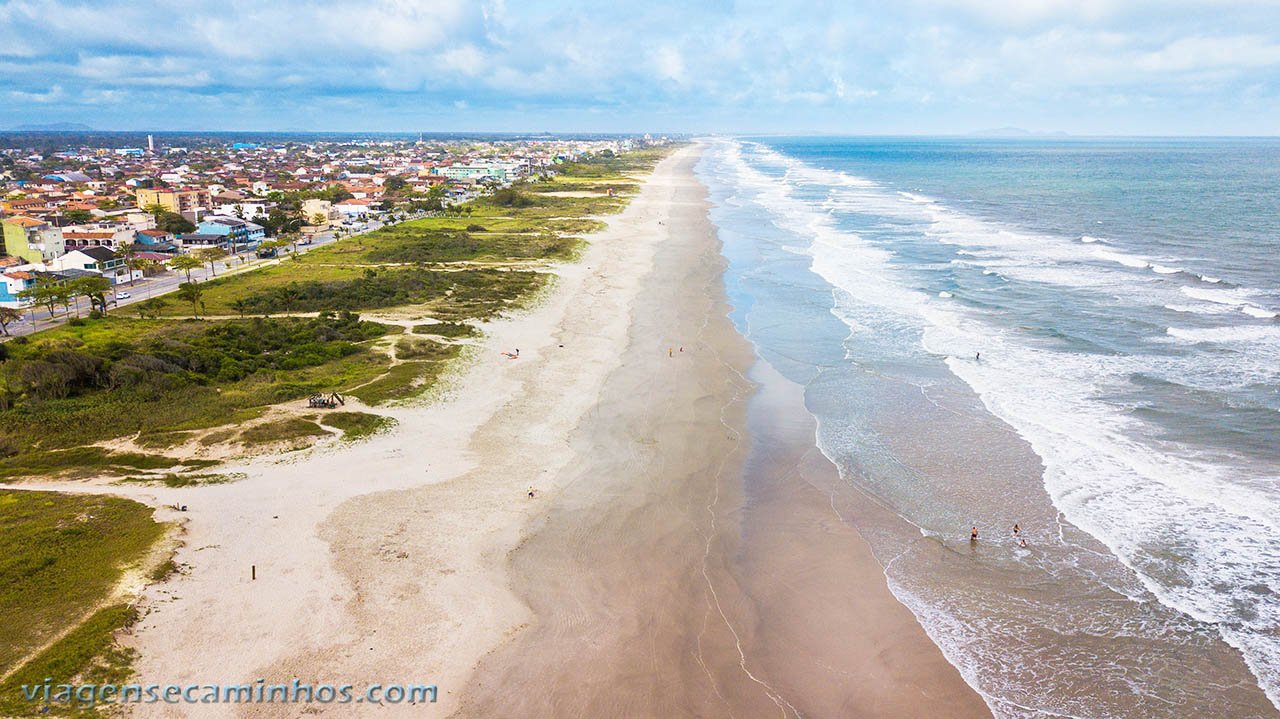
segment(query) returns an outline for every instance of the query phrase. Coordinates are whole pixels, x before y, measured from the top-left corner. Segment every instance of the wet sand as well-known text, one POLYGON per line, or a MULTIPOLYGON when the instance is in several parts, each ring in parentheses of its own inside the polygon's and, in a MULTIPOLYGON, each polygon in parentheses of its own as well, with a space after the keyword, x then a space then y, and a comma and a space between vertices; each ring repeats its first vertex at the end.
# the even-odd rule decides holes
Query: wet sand
POLYGON ((533 310, 488 325, 476 357, 436 403, 393 409, 399 428, 360 444, 245 462, 239 482, 184 489, 80 484, 65 489, 125 494, 157 507, 160 519, 183 521, 182 573, 145 590, 133 644, 141 683, 248 683, 437 684, 440 698, 434 706, 348 704, 142 705, 134 716, 324 716, 595 717, 759 716, 962 717, 986 715, 985 707, 887 589, 883 571, 846 518, 849 499, 814 446, 813 427, 795 389, 770 377, 726 316, 720 247, 707 218, 705 191, 691 172, 700 150, 691 146, 661 163, 626 210, 595 235, 580 262, 558 268, 556 288, 533 310), (187 513, 163 509, 176 502, 191 506, 187 513), (518 347, 519 361, 499 353, 518 347))
POLYGON ((511 560, 513 587, 533 611, 530 625, 481 662, 456 714, 465 717, 744 716, 987 717, 987 708, 888 590, 882 568, 838 508, 860 500, 865 517, 890 521, 844 485, 814 445, 814 423, 803 407, 799 389, 759 363, 727 317, 719 244, 707 219, 705 191, 691 176, 674 191, 667 241, 658 248, 655 267, 634 307, 626 360, 606 381, 598 405, 572 436, 579 457, 559 483, 565 487, 511 560))

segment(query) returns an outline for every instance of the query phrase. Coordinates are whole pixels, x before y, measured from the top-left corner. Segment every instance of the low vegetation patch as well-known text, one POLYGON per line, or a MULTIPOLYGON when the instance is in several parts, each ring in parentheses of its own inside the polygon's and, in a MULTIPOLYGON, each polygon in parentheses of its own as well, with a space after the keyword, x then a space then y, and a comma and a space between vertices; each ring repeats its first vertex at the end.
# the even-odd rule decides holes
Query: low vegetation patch
POLYGON ((328 435, 316 422, 296 417, 277 420, 254 425, 240 432, 237 439, 242 443, 250 446, 255 445, 290 442, 328 435))
POLYGON ((53 685, 72 683, 100 685, 106 683, 123 684, 133 675, 132 662, 136 655, 134 650, 119 646, 115 640, 115 632, 132 625, 137 619, 136 611, 125 603, 99 610, 68 634, 39 654, 0 685, 0 715, 9 717, 28 716, 103 717, 91 704, 80 704, 72 698, 50 697, 54 701, 33 703, 26 699, 22 687, 42 686, 48 678, 53 685))
MULTIPOLYGON (((163 527, 152 519, 152 509, 136 502, 112 497, 9 490, 0 492, 0 627, 0 672, 11 670, 17 661, 66 628, 77 623, 109 592, 127 566, 137 563, 163 534, 163 527)), ((83 667, 78 661, 64 666, 53 661, 70 653, 66 646, 49 656, 35 674, 39 683, 47 676, 69 678, 83 667)), ((121 625, 122 616, 106 623, 113 629, 121 625)), ((6 687, 0 699, 12 698, 6 687)), ((16 716, 0 708, 0 715, 16 716)))
POLYGON ((343 431, 343 440, 354 441, 366 438, 395 426, 396 422, 393 418, 370 413, 350 411, 336 411, 325 414, 320 420, 324 425, 343 431))
MULTIPOLYGON (((372 406, 409 399, 420 394, 435 381, 445 368, 445 360, 435 361, 410 361, 393 366, 384 376, 365 385, 351 390, 350 393, 365 403, 372 406)), ((458 347, 452 346, 456 356, 458 347)))
POLYGON ((447 338, 459 338, 472 337, 479 334, 479 330, 470 324, 454 322, 440 322, 433 324, 425 324, 415 325, 412 329, 413 333, 431 335, 447 338))
POLYGON ((0 481, 27 477, 56 475, 87 476, 92 474, 109 473, 121 474, 133 470, 171 469, 176 467, 195 468, 210 466, 217 463, 211 460, 191 459, 181 460, 163 455, 122 452, 112 452, 96 446, 60 450, 34 451, 19 454, 0 461, 0 481))

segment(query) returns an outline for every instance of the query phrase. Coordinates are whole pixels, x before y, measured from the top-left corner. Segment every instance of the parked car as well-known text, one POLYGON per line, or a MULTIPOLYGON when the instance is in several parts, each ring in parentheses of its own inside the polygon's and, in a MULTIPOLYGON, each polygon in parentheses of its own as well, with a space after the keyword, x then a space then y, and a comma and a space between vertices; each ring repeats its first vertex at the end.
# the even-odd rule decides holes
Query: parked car
POLYGON ((117 301, 131 298, 131 294, 127 292, 119 292, 114 296, 117 301))

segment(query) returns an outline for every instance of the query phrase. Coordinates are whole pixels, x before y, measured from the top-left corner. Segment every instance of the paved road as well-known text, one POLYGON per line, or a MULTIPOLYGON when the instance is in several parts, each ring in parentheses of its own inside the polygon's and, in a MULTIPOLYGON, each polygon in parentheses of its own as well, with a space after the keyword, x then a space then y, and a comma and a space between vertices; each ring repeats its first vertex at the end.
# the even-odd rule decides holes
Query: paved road
MULTIPOLYGON (((116 293, 128 293, 130 298, 117 300, 109 305, 110 311, 117 311, 130 305, 176 291, 181 283, 186 281, 185 273, 166 272, 165 274, 136 281, 132 285, 126 284, 118 285, 114 288, 116 293)), ((50 318, 43 308, 36 308, 34 326, 32 322, 32 310, 26 310, 23 319, 7 326, 11 336, 28 335, 60 325, 69 318, 88 314, 91 309, 87 298, 77 298, 68 314, 60 313, 50 318)), ((258 259, 249 253, 247 262, 240 262, 240 255, 226 263, 220 262, 215 266, 222 268, 215 273, 218 277, 247 272, 280 263, 280 259, 258 259)), ((297 248, 298 254, 304 254, 313 249, 335 242, 337 238, 331 231, 314 235, 311 244, 300 244, 297 248)), ((191 273, 192 280, 198 282, 213 278, 207 266, 191 273)), ((366 228, 351 237, 381 228, 385 224, 377 221, 369 221, 366 228)), ((417 219, 423 215, 414 215, 408 219, 417 219)))

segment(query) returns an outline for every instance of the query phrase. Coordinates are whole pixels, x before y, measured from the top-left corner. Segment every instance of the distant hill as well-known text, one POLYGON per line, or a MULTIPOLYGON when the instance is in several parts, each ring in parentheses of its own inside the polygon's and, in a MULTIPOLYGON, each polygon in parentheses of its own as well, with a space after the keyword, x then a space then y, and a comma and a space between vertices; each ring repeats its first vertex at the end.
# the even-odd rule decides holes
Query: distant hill
POLYGON ((58 123, 36 124, 26 124, 17 126, 13 128, 16 131, 57 132, 77 132, 94 131, 94 128, 81 123, 59 122, 58 123))

